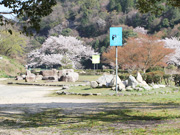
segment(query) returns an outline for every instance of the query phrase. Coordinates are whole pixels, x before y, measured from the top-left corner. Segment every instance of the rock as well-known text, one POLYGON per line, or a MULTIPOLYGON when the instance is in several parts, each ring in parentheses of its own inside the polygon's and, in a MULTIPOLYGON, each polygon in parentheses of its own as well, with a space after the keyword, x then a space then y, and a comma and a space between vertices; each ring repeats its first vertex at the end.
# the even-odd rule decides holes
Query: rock
POLYGON ((137 78, 136 79, 139 84, 139 85, 144 86, 148 86, 148 85, 143 79, 140 73, 138 71, 137 74, 137 78))
POLYGON ((128 85, 128 80, 124 80, 126 81, 122 81, 122 82, 125 86, 126 88, 128 85))
POLYGON ((110 89, 115 90, 116 90, 116 87, 113 87, 110 89))
POLYGON ((91 93, 83 93, 82 96, 90 96, 94 94, 91 93))
POLYGON ((137 82, 142 83, 143 81, 143 79, 140 73, 138 71, 137 74, 137 79, 136 77, 137 82))
POLYGON ((128 86, 132 86, 130 87, 134 88, 139 84, 135 78, 131 75, 130 75, 128 79, 128 86))
POLYGON ((49 80, 58 81, 57 70, 55 69, 51 69, 53 70, 48 70, 40 71, 40 75, 41 75, 44 77, 41 79, 45 80, 49 80))
POLYGON ((144 81, 143 81, 138 85, 145 86, 150 86, 144 81))
POLYGON ((128 86, 127 88, 126 86, 126 91, 132 91, 134 89, 130 86, 128 86))
POLYGON ((153 88, 149 86, 144 86, 142 87, 146 90, 151 90, 153 88))
POLYGON ((152 88, 155 89, 160 88, 159 85, 153 85, 152 88))
POLYGON ((136 87, 135 90, 138 91, 143 91, 145 89, 138 87, 136 87))
POLYGON ((29 76, 31 75, 31 71, 30 70, 26 70, 26 75, 29 76))
POLYGON ((37 81, 38 80, 42 80, 43 76, 41 75, 37 75, 35 79, 37 81))
POLYGON ((97 96, 101 96, 102 94, 101 93, 97 93, 97 96))
POLYGON ((31 74, 33 73, 29 74, 28 74, 25 79, 26 82, 34 82, 36 78, 35 74, 31 74))
POLYGON ((20 76, 24 79, 26 78, 26 75, 25 76, 24 74, 20 76))
POLYGON ((127 90, 126 89, 124 84, 123 83, 119 83, 121 84, 118 84, 118 90, 123 91, 127 90))
POLYGON ((17 76, 16 75, 15 80, 20 81, 18 80, 23 80, 23 77, 21 76, 17 76))
POLYGON ((97 83, 102 84, 102 86, 110 87, 111 80, 113 79, 113 75, 104 75, 100 77, 99 77, 97 81, 97 83))
POLYGON ((163 85, 159 84, 160 89, 161 88, 165 88, 166 86, 167 85, 163 85))
POLYGON ((53 70, 46 70, 40 71, 40 75, 44 76, 43 77, 56 76, 57 76, 57 70, 55 69, 51 69, 53 70))
POLYGON ((90 85, 92 88, 97 88, 98 87, 98 83, 96 81, 92 81, 91 80, 90 85))
POLYGON ((69 89, 69 86, 66 86, 66 85, 61 88, 63 89, 67 89, 65 90, 69 89))
POLYGON ((67 74, 62 76, 62 81, 69 82, 76 82, 79 78, 79 74, 75 72, 67 72, 69 73, 65 73, 67 74))
MULTIPOLYGON (((117 77, 117 80, 118 90, 125 90, 125 85, 124 85, 119 77, 117 77)), ((116 76, 113 76, 113 78, 110 83, 110 86, 116 86, 116 76)))
POLYGON ((51 76, 53 77, 48 77, 48 80, 57 81, 58 81, 58 76, 51 76))
POLYGON ((57 74, 60 79, 62 76, 68 75, 66 74, 70 72, 74 72, 74 70, 73 69, 62 69, 64 70, 59 70, 57 74))

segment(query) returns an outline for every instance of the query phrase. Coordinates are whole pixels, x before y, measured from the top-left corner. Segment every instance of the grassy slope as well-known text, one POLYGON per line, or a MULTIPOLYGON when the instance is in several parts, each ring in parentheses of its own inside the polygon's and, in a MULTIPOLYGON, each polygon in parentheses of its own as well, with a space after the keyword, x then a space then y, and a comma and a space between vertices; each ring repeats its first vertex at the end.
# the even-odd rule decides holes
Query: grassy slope
POLYGON ((16 73, 20 73, 25 71, 25 68, 20 63, 13 59, 11 59, 7 57, 3 56, 3 59, 0 60, 0 77, 4 77, 15 76, 18 74, 16 73))

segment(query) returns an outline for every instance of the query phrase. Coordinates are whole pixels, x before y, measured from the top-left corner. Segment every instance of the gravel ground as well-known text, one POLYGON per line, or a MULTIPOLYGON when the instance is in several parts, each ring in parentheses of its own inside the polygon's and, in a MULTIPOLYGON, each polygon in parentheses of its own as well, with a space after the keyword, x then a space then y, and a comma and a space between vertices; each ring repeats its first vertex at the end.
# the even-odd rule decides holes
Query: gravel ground
MULTIPOLYGON (((4 117, 11 115, 21 115, 27 113, 34 114, 40 112, 49 108, 62 108, 64 112, 64 114, 76 114, 93 113, 101 111, 107 109, 105 110, 110 110, 114 108, 116 109, 121 107, 118 106, 122 103, 105 103, 100 100, 78 99, 69 99, 58 97, 48 97, 47 95, 51 93, 55 90, 58 90, 58 87, 51 87, 29 86, 21 86, 7 85, 0 84, 0 123, 1 125, 4 117)), ((0 135, 51 135, 64 135, 64 132, 60 129, 59 128, 54 126, 50 127, 40 127, 32 128, 34 127, 24 128, 18 128, 18 124, 16 128, 16 126, 0 126, 0 135)), ((140 128, 152 127, 157 126, 157 125, 165 122, 161 121, 150 121, 146 122, 138 121, 127 121, 127 123, 111 123, 109 126, 123 129, 140 128)), ((90 135, 94 134, 97 135, 111 135, 111 133, 107 132, 106 134, 106 130, 102 131, 101 132, 96 129, 87 129, 87 131, 75 133, 73 134, 90 135)), ((108 127, 101 127, 99 128, 105 129, 108 127)), ((3 80, 4 79, 0 79, 0 83, 3 80)), ((114 133, 117 134, 119 133, 114 133)))

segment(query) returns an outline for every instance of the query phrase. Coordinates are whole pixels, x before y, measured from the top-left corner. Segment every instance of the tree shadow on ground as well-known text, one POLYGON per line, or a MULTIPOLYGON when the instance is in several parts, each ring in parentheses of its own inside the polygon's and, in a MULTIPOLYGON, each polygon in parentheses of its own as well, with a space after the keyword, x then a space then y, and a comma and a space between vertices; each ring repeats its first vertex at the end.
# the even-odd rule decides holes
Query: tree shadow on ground
MULTIPOLYGON (((116 103, 51 103, 25 104, 27 105, 22 104, 0 105, 0 126, 5 126, 11 128, 21 128, 40 127, 59 126, 63 124, 72 124, 76 123, 77 124, 84 122, 90 122, 94 121, 95 122, 99 121, 109 123, 121 122, 122 123, 137 121, 155 121, 161 122, 161 121, 169 119, 180 118, 180 114, 172 115, 166 111, 162 115, 158 115, 158 113, 152 113, 151 110, 164 110, 179 109, 179 104, 171 103, 164 103, 166 104, 160 103, 161 104, 156 103, 134 102, 120 102, 116 103)), ((140 125, 143 122, 139 122, 140 125)))

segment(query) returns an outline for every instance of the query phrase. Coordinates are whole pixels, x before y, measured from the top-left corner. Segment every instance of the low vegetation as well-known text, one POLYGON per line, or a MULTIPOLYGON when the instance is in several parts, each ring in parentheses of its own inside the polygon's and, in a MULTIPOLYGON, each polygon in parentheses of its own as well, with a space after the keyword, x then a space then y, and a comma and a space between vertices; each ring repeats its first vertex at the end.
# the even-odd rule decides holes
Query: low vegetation
POLYGON ((25 67, 16 60, 3 56, 1 60, 0 58, 0 78, 5 77, 12 77, 17 75, 17 73, 21 73, 25 72, 25 67))

